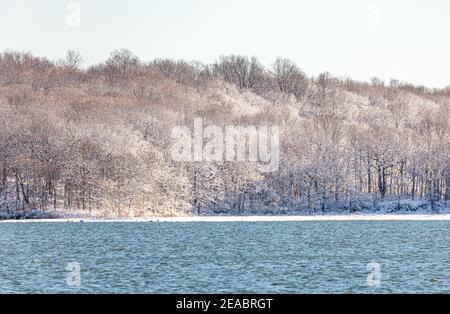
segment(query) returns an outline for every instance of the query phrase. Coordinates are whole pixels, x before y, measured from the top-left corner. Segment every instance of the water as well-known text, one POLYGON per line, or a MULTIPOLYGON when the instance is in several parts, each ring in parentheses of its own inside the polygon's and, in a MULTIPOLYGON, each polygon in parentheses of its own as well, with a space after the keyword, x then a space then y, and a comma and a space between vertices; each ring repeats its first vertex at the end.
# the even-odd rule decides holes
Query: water
POLYGON ((443 221, 324 221, 320 222, 252 222, 124 223, 0 223, 0 292, 27 292, 50 293, 58 292, 81 293, 89 292, 102 293, 283 293, 439 293, 450 292, 450 223, 443 221), (377 277, 367 265, 372 262, 379 264, 381 277, 377 277))

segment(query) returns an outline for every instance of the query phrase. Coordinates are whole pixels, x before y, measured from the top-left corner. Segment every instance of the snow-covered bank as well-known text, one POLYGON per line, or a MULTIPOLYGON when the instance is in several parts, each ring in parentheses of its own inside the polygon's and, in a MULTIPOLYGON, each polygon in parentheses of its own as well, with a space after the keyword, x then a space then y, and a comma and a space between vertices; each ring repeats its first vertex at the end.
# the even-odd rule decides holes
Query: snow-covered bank
POLYGON ((89 212, 77 210, 65 211, 61 210, 52 212, 35 209, 27 211, 0 211, 0 222, 113 222, 253 222, 276 221, 353 221, 357 220, 366 221, 409 220, 450 220, 450 207, 441 205, 438 206, 438 211, 433 212, 427 202, 422 200, 412 201, 408 200, 396 201, 385 200, 374 205, 373 202, 360 202, 357 212, 344 211, 337 209, 327 212, 310 213, 304 210, 296 210, 292 209, 284 210, 262 210, 240 214, 235 212, 219 213, 211 211, 199 214, 175 212, 162 215, 149 213, 143 216, 126 216, 118 217, 107 212, 89 212))
POLYGON ((450 221, 450 214, 346 214, 344 215, 320 215, 302 216, 298 215, 286 216, 196 216, 174 217, 160 217, 138 218, 110 219, 85 219, 75 218, 53 219, 37 219, 15 220, 6 220, 0 221, 0 223, 7 223, 15 222, 19 223, 40 222, 101 222, 248 222, 303 221, 450 221))

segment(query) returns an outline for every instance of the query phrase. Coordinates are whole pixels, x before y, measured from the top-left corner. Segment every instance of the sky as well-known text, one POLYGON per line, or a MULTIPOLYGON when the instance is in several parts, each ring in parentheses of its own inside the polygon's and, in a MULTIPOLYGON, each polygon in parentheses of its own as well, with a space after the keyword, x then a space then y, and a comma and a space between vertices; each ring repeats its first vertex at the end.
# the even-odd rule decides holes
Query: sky
POLYGON ((200 61, 210 63, 225 54, 255 55, 266 66, 270 66, 277 56, 288 58, 296 62, 307 75, 314 76, 326 71, 340 77, 350 77, 357 80, 368 81, 375 76, 387 82, 392 78, 418 85, 440 88, 450 85, 450 1, 446 0, 339 0, 183 0, 80 0, 76 1, 56 0, 0 0, 0 51, 11 50, 30 52, 35 55, 55 60, 62 58, 68 49, 78 51, 82 54, 85 66, 104 61, 114 49, 128 48, 143 61, 149 61, 155 58, 168 58, 200 61))

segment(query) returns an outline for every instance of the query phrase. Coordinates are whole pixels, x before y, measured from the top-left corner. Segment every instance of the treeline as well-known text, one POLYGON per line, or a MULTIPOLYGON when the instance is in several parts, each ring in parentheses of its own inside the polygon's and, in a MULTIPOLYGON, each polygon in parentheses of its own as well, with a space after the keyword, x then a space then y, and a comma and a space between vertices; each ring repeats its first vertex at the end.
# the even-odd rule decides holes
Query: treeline
POLYGON ((219 58, 214 64, 158 59, 148 62, 141 61, 128 50, 114 51, 105 62, 83 69, 81 55, 70 50, 64 59, 54 62, 25 53, 7 52, 0 54, 0 210, 14 211, 32 209, 86 212, 95 215, 138 216, 159 214, 225 212, 235 213, 303 211, 312 212, 336 210, 357 211, 369 202, 373 207, 385 200, 400 203, 406 200, 424 200, 433 211, 448 204, 450 181, 450 160, 449 123, 450 89, 430 89, 392 80, 387 84, 376 78, 369 83, 336 78, 327 73, 308 78, 296 64, 280 57, 267 69, 256 58, 232 55, 219 58), (279 172, 260 173, 256 164, 248 162, 206 162, 184 163, 172 161, 170 154, 172 128, 178 125, 192 125, 194 118, 202 118, 205 124, 224 125, 278 125, 281 129, 281 160, 279 172))

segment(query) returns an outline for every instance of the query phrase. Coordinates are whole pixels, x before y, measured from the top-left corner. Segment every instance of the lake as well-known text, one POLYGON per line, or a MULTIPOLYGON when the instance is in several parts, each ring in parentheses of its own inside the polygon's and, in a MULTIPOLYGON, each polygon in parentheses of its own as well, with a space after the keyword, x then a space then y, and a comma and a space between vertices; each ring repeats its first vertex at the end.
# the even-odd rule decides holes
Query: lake
POLYGON ((304 221, 300 222, 92 222, 78 223, 60 222, 0 223, 0 292, 75 293, 334 293, 450 293, 450 221, 304 221))

